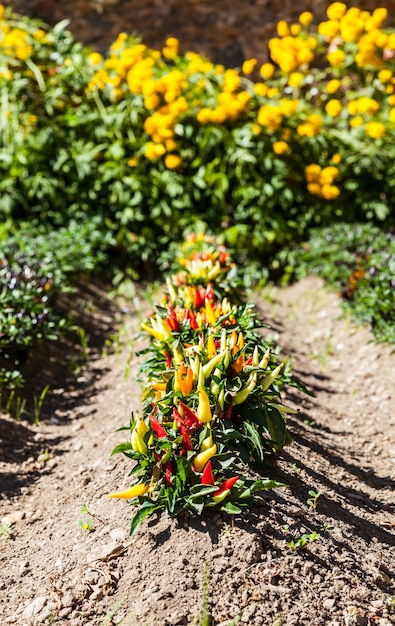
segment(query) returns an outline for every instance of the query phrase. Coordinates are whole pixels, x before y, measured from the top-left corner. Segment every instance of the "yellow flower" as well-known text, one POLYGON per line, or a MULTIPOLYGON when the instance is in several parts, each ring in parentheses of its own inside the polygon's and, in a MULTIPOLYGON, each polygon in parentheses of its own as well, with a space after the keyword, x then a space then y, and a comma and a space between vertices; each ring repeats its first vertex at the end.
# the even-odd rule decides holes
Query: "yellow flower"
POLYGON ((179 43, 177 39, 173 37, 168 37, 165 42, 165 46, 163 47, 162 52, 163 56, 167 59, 173 59, 177 56, 178 52, 179 43))
POLYGON ((288 144, 284 141, 278 141, 273 143, 273 152, 278 155, 281 155, 288 151, 288 144))
POLYGON ((350 120, 350 125, 352 128, 356 128, 362 125, 363 124, 363 120, 362 116, 357 116, 350 120))
POLYGON ((148 110, 157 109, 160 103, 160 97, 156 94, 151 94, 153 95, 146 96, 144 99, 144 107, 148 110))
POLYGON ((279 92, 277 88, 273 87, 271 88, 269 88, 267 92, 267 97, 270 99, 275 98, 278 94, 279 92))
POLYGON ((365 97, 361 97, 356 101, 357 105, 357 111, 360 113, 364 113, 373 115, 378 111, 380 107, 379 103, 375 100, 371 98, 365 97))
POLYGON ((177 147, 177 143, 172 139, 170 139, 165 142, 165 144, 166 150, 169 152, 175 151, 177 147))
POLYGON ((346 13, 347 9, 346 5, 344 3, 338 2, 333 2, 327 9, 327 15, 330 20, 339 20, 346 13))
POLYGON ((372 138, 376 139, 380 139, 385 133, 385 126, 381 122, 377 122, 371 121, 366 124, 365 130, 367 135, 372 138))
POLYGON ((1 4, 0 5, 0 19, 2 19, 4 15, 5 11, 5 7, 1 4))
POLYGON ((263 96, 263 97, 267 95, 268 88, 266 84, 259 82, 254 85, 254 90, 255 94, 259 96, 263 96))
POLYGON ((329 81, 326 86, 326 92, 329 94, 333 94, 337 92, 340 87, 341 84, 339 80, 335 79, 333 79, 329 81))
POLYGON ((132 157, 127 161, 127 165, 130 167, 135 167, 137 165, 137 161, 138 162, 136 157, 132 157))
POLYGON ((326 104, 325 109, 326 113, 331 117, 338 117, 340 114, 342 110, 342 106, 339 100, 333 99, 332 99, 326 104))
POLYGON ((378 73, 378 77, 379 79, 382 83, 386 83, 391 80, 393 75, 391 70, 387 69, 383 69, 378 73))
POLYGON ((237 70, 231 69, 227 69, 223 75, 224 80, 222 90, 225 92, 229 92, 231 93, 237 90, 240 85, 240 77, 237 70))
POLYGON ((341 154, 337 153, 335 153, 332 157, 332 159, 331 159, 333 163, 338 164, 341 162, 342 158, 341 154))
POLYGON ((89 61, 93 64, 91 65, 96 65, 100 63, 101 62, 103 58, 101 54, 97 52, 93 52, 88 55, 88 57, 89 61))
POLYGON ((274 73, 275 69, 274 65, 270 63, 266 63, 261 66, 260 71, 260 75, 266 80, 267 80, 271 79, 274 73))
POLYGON ((197 121, 201 124, 207 124, 211 122, 212 120, 212 110, 206 107, 202 107, 197 113, 196 117, 197 121))
POLYGON ((258 123, 262 126, 266 127, 270 130, 277 130, 281 123, 282 119, 282 114, 279 106, 273 106, 269 104, 265 104, 259 109, 257 119, 258 123))
POLYGON ((376 28, 380 28, 382 24, 387 18, 388 14, 388 10, 384 7, 379 7, 381 8, 378 8, 373 11, 372 18, 375 24, 376 28))
POLYGON ((352 115, 356 115, 358 112, 357 100, 350 100, 347 105, 347 109, 349 114, 352 115))
POLYGON ((304 76, 304 74, 300 72, 294 72, 289 75, 288 80, 288 85, 291 87, 298 87, 302 84, 304 76))
POLYGON ((311 114, 304 123, 300 124, 297 128, 297 132, 299 136, 303 136, 312 137, 317 136, 320 132, 322 121, 318 114, 311 114))
POLYGON ((332 21, 321 22, 318 26, 318 33, 322 36, 331 40, 335 38, 339 34, 340 30, 339 23, 336 21, 330 20, 332 21))
POLYGON ((245 61, 244 62, 242 66, 242 72, 246 75, 250 75, 253 71, 257 63, 257 59, 256 58, 252 58, 245 61))
POLYGON ((319 181, 320 176, 321 172, 321 168, 320 165, 316 164, 310 164, 305 167, 305 177, 307 182, 311 183, 315 183, 319 181))
POLYGON ((324 184, 321 189, 321 194, 324 199, 331 200, 335 199, 339 196, 340 192, 339 188, 333 185, 328 184, 324 184))
POLYGON ((319 183, 322 185, 327 185, 331 184, 338 173, 338 169, 333 166, 329 166, 322 169, 319 176, 319 183))
POLYGON ((345 56, 345 54, 342 50, 338 49, 335 50, 335 51, 328 53, 327 58, 330 65, 336 67, 342 64, 344 60, 345 56))
POLYGON ((320 196, 321 194, 321 185, 318 183, 312 182, 314 183, 309 183, 307 186, 308 191, 313 195, 317 195, 320 196))
POLYGON ((158 144, 150 142, 146 144, 144 153, 146 158, 150 160, 155 160, 161 157, 166 152, 165 147, 163 144, 158 144))
POLYGON ((302 26, 309 26, 313 19, 313 15, 311 12, 307 11, 306 11, 299 15, 299 21, 302 26))
POLYGON ((286 21, 284 20, 282 20, 278 22, 277 27, 277 32, 280 37, 284 37, 289 35, 290 34, 290 30, 288 25, 286 21))
POLYGON ((165 166, 169 169, 176 169, 181 166, 182 162, 182 158, 178 155, 174 154, 167 154, 164 161, 165 162, 165 166))

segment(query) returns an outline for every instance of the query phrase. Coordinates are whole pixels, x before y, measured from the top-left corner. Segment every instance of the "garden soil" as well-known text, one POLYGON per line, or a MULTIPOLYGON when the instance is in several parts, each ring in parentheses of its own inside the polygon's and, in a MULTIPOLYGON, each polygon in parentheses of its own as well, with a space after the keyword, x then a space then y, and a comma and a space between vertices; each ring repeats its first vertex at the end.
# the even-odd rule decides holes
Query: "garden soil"
POLYGON ((84 367, 81 350, 65 370, 64 345, 44 349, 30 362, 31 379, 40 390, 49 376, 53 382, 41 408, 35 403, 40 423, 0 415, 0 590, 0 623, 21 626, 60 624, 70 626, 179 626, 291 626, 395 625, 395 355, 386 344, 375 344, 368 329, 356 327, 342 311, 337 294, 327 291, 318 279, 310 278, 284 289, 267 289, 256 302, 259 315, 272 327, 264 332, 275 336, 284 356, 291 357, 294 372, 315 394, 311 396, 287 389, 282 399, 300 411, 288 420, 293 440, 266 473, 287 486, 260 493, 255 504, 243 514, 232 516, 213 512, 194 519, 148 518, 134 537, 128 535, 133 510, 126 501, 109 499, 107 493, 129 486, 130 461, 122 455, 111 456, 112 448, 126 437, 116 429, 128 423, 131 410, 139 411, 141 390, 136 378, 140 359, 130 351, 142 346, 133 338, 141 318, 151 307, 136 293, 129 306, 115 307, 100 286, 90 285, 74 303, 91 322, 83 344, 90 357, 84 367))

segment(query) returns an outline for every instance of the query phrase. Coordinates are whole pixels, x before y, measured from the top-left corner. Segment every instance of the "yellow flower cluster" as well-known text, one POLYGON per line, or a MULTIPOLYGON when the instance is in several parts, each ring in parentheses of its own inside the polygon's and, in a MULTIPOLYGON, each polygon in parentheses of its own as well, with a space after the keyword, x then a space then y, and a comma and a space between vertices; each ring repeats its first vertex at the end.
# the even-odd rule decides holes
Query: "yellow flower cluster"
POLYGON ((305 121, 297 127, 297 135, 304 137, 314 137, 318 135, 321 129, 322 125, 322 120, 319 114, 313 113, 307 117, 305 121))
POLYGON ((246 109, 252 95, 246 91, 241 91, 238 93, 220 92, 217 97, 218 104, 213 108, 203 107, 198 110, 196 117, 197 121, 202 124, 215 123, 221 124, 228 120, 236 120, 242 112, 246 109))
POLYGON ((386 52, 395 50, 395 39, 393 35, 387 35, 382 29, 382 25, 387 17, 387 8, 377 8, 372 12, 361 10, 356 7, 347 8, 343 2, 335 2, 328 7, 327 11, 328 21, 321 22, 318 27, 318 33, 331 42, 330 49, 327 58, 331 66, 336 67, 342 64, 345 58, 345 51, 341 47, 350 44, 356 44, 355 61, 359 67, 367 67, 380 68, 384 66, 386 52))
POLYGON ((332 184, 335 178, 338 174, 338 169, 334 166, 330 166, 323 168, 318 164, 311 164, 305 167, 305 176, 307 183, 307 188, 310 193, 328 200, 336 199, 340 193, 339 188, 332 184))
POLYGON ((2 27, 0 24, 0 46, 4 55, 21 61, 25 60, 31 56, 33 48, 29 40, 29 35, 23 30, 19 28, 11 28, 5 23, 2 27))
POLYGON ((284 117, 290 116, 297 111, 299 104, 299 100, 292 100, 285 98, 283 98, 270 105, 269 103, 262 105, 258 111, 257 117, 257 121, 260 126, 266 128, 270 131, 275 131, 280 127, 284 117))
POLYGON ((268 45, 271 57, 274 63, 278 64, 281 71, 287 74, 293 72, 298 68, 305 68, 314 60, 314 51, 317 46, 317 42, 316 38, 307 35, 301 28, 301 24, 294 24, 289 27, 286 22, 280 21, 277 26, 277 30, 279 37, 275 37, 270 40, 268 45))

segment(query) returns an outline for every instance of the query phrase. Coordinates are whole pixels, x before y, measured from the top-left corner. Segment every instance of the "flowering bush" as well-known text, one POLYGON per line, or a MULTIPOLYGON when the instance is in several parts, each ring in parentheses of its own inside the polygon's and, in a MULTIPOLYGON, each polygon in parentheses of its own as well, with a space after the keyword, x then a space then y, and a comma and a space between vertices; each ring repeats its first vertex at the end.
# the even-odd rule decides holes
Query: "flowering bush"
POLYGON ((229 513, 238 512, 249 503, 253 492, 279 486, 275 481, 256 477, 256 473, 265 470, 267 460, 291 441, 284 415, 295 410, 281 404, 280 387, 286 382, 304 389, 290 374, 288 362, 279 360, 274 346, 256 330, 263 325, 257 320, 251 304, 234 304, 229 290, 227 298, 223 296, 221 286, 234 269, 226 250, 214 240, 201 236, 190 238, 181 249, 184 255, 179 259, 182 269, 168 279, 162 301, 141 327, 151 340, 150 346, 143 352, 147 356, 140 373, 144 384, 141 415, 132 413, 129 427, 130 440, 117 446, 112 453, 122 452, 136 463, 130 473, 137 479, 126 491, 112 493, 109 497, 130 499, 132 505, 141 505, 132 522, 131 533, 135 532, 146 515, 165 512, 172 517, 185 511, 192 515, 200 514, 205 507, 216 507, 229 513))
POLYGON ((185 228, 201 221, 213 232, 223 231, 228 244, 259 258, 295 239, 302 240, 310 227, 334 222, 371 219, 388 222, 393 220, 395 144, 395 82, 394 73, 395 33, 385 27, 386 10, 363 11, 336 1, 327 8, 328 19, 314 27, 312 13, 302 12, 297 23, 278 22, 277 35, 268 43, 272 62, 260 65, 256 59, 248 59, 240 69, 227 69, 191 52, 180 56, 177 39, 168 38, 162 50, 152 50, 132 36, 121 33, 104 56, 75 43, 62 24, 52 28, 0 8, 0 80, 2 93, 0 121, 3 147, 0 151, 0 211, 13 219, 32 218, 56 227, 74 218, 85 219, 101 214, 103 229, 110 230, 135 270, 173 240, 182 241, 185 228))

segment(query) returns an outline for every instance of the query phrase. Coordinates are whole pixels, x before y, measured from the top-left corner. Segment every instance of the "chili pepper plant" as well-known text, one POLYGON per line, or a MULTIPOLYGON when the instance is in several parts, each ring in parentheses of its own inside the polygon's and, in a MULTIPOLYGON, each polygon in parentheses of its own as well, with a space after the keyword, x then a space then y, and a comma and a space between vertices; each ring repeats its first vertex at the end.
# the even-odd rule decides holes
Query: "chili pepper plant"
POLYGON ((198 515, 207 507, 237 514, 250 503, 255 492, 281 486, 274 480, 262 477, 269 460, 291 441, 284 414, 297 412, 282 403, 280 392, 282 384, 287 383, 305 390, 304 386, 291 376, 289 362, 279 360, 277 346, 263 336, 261 330, 265 325, 257 317, 252 304, 241 299, 241 289, 235 278, 235 267, 226 248, 210 238, 192 235, 181 249, 187 256, 179 256, 180 270, 167 279, 161 303, 142 324, 142 330, 150 339, 149 346, 142 351, 147 357, 140 369, 140 378, 143 383, 142 410, 140 414, 132 413, 129 425, 121 429, 131 432, 129 440, 113 449, 113 454, 121 452, 134 462, 131 472, 134 484, 125 491, 111 493, 109 497, 129 499, 131 504, 140 506, 131 523, 132 535, 146 516, 156 512, 174 516, 183 513, 198 515), (235 301, 229 288, 232 281, 235 287, 235 301))

